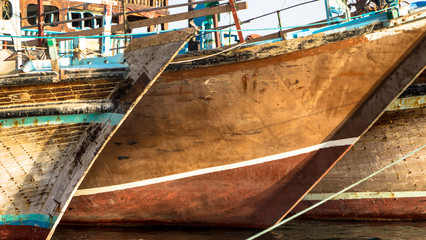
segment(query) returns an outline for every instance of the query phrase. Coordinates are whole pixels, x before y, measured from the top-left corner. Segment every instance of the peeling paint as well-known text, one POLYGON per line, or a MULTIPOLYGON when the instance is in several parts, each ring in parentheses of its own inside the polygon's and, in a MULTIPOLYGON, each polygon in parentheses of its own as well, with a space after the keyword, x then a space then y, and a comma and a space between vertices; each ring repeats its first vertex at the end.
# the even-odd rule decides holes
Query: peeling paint
POLYGON ((387 111, 401 110, 418 108, 426 106, 426 96, 417 96, 413 97, 409 97, 400 99, 397 99, 388 106, 387 111))
POLYGON ((74 123, 107 123, 111 125, 117 125, 124 116, 124 114, 110 113, 102 113, 98 114, 77 114, 73 115, 53 116, 47 116, 31 117, 12 119, 0 119, 0 128, 23 127, 35 126, 42 125, 52 125, 74 123))

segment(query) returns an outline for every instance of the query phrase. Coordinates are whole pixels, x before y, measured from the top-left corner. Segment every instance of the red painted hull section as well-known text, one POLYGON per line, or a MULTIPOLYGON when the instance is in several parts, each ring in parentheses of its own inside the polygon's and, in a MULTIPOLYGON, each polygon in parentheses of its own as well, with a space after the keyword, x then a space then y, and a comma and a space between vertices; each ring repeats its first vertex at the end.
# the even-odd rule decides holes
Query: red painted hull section
MULTIPOLYGON (((381 198, 357 199, 331 200, 301 216, 302 218, 319 219, 346 219, 369 220, 380 220, 384 219, 391 220, 415 220, 424 219, 426 212, 426 197, 411 197, 407 198, 381 198)), ((294 212, 299 212, 315 204, 320 201, 303 200, 295 207, 294 212)))
POLYGON ((0 239, 17 240, 27 239, 28 240, 42 240, 46 239, 50 231, 50 229, 36 227, 32 226, 14 225, 0 225, 0 239))
POLYGON ((350 146, 343 146, 339 147, 333 147, 309 153, 270 162, 180 179, 172 181, 110 192, 74 197, 64 217, 63 222, 85 224, 99 223, 104 224, 159 224, 182 225, 228 226, 239 227, 265 227, 275 223, 291 209, 295 202, 299 201, 308 190, 308 186, 312 186, 350 146))

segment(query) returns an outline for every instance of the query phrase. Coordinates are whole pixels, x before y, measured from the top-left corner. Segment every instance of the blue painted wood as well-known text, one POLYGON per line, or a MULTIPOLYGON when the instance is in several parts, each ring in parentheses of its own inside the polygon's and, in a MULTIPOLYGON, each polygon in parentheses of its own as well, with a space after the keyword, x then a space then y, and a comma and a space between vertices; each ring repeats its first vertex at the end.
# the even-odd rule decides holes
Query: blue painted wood
POLYGON ((51 229, 53 225, 57 218, 57 216, 52 217, 48 215, 36 214, 23 214, 19 215, 0 215, 0 225, 13 225, 32 226, 51 229))
POLYGON ((42 116, 36 117, 30 117, 7 119, 0 119, 0 128, 26 127, 34 126, 47 125, 69 124, 78 123, 106 123, 112 125, 117 125, 124 116, 124 114, 110 113, 99 113, 95 114, 85 114, 63 115, 42 116))

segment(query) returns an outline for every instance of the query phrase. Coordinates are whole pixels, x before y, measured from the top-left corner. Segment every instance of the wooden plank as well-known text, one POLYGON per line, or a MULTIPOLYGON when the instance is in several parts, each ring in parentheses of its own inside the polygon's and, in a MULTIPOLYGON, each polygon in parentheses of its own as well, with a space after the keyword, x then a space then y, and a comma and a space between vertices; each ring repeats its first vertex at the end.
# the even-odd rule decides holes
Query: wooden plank
MULTIPOLYGON (((187 12, 178 14, 155 18, 147 19, 131 22, 129 24, 129 29, 149 26, 153 25, 157 25, 170 22, 185 20, 190 18, 194 18, 223 13, 231 11, 231 7, 228 5, 220 6, 187 12)), ((102 34, 102 28, 95 29, 81 31, 67 33, 63 34, 53 35, 52 36, 68 37, 85 36, 99 35, 102 34)), ((115 32, 123 30, 123 24, 113 25, 110 32, 115 32)), ((238 3, 236 8, 240 10, 247 9, 247 3, 245 2, 238 3)), ((34 46, 37 44, 37 40, 32 40, 25 42, 28 46, 34 46)), ((62 41, 68 39, 57 39, 57 41, 62 41)))
POLYGON ((179 30, 168 32, 167 32, 157 35, 153 35, 142 38, 133 39, 129 44, 129 45, 125 50, 126 53, 133 51, 139 50, 151 46, 163 44, 171 42, 177 42, 185 40, 187 35, 189 34, 193 35, 197 31, 193 28, 189 28, 185 29, 179 30))
MULTIPOLYGON (((133 22, 130 23, 129 26, 131 29, 135 28, 148 26, 177 21, 185 20, 187 19, 201 17, 211 15, 218 14, 231 11, 231 7, 228 5, 223 5, 225 6, 220 6, 198 10, 172 15, 156 18, 147 19, 133 22)), ((237 4, 237 9, 242 10, 247 8, 247 2, 242 2, 237 4)), ((122 28, 121 24, 113 27, 113 32, 116 28, 116 31, 122 28)))

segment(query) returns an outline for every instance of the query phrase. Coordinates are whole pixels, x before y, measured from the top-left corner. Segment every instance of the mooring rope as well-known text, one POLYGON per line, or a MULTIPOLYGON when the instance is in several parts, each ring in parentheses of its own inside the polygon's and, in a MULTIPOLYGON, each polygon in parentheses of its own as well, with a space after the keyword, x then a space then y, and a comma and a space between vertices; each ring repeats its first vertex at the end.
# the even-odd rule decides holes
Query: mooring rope
POLYGON ((319 206, 333 198, 350 189, 358 185, 374 176, 395 165, 408 157, 426 147, 426 144, 413 151, 394 162, 386 166, 364 178, 353 184, 334 194, 313 205, 310 207, 296 214, 295 214, 288 218, 268 228, 263 231, 248 238, 245 240, 251 240, 257 238, 266 233, 271 231, 276 228, 286 223, 307 212, 319 206))

